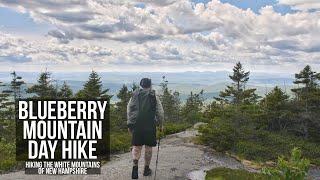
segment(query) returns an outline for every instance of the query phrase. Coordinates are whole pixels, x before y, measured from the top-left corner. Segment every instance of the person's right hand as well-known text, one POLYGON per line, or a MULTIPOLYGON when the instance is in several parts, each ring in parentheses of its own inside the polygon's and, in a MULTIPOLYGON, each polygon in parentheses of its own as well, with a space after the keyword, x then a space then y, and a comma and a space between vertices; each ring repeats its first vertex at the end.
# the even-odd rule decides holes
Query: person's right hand
POLYGON ((132 133, 132 132, 130 128, 128 128, 128 131, 131 135, 132 133))

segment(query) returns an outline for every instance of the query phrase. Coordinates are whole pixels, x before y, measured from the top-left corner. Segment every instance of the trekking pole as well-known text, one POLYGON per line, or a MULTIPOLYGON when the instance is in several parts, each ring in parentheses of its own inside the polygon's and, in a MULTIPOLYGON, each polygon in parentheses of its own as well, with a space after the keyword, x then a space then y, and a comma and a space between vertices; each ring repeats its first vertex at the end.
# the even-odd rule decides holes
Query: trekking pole
POLYGON ((159 136, 158 144, 158 148, 157 153, 156 162, 155 173, 154 180, 156 180, 156 176, 158 163, 159 152, 160 144, 161 136, 159 136))

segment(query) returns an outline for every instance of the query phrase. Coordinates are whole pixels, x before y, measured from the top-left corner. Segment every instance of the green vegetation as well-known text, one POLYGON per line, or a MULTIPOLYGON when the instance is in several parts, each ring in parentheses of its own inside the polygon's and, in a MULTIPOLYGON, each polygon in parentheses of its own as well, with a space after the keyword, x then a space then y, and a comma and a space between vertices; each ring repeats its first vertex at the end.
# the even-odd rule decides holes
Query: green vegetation
POLYGON ((41 73, 40 74, 37 82, 38 83, 32 86, 27 89, 27 93, 33 94, 35 96, 33 97, 42 98, 53 98, 57 97, 57 90, 53 84, 53 81, 51 77, 51 73, 46 71, 41 73))
POLYGON ((203 126, 199 129, 202 134, 199 138, 201 142, 219 151, 229 151, 238 155, 246 159, 260 161, 275 160, 280 155, 287 155, 293 147, 297 147, 301 148, 305 156, 311 159, 314 164, 320 165, 320 144, 286 132, 276 131, 270 131, 263 129, 257 129, 259 123, 254 126, 254 121, 257 116, 257 114, 250 115, 250 113, 246 112, 236 114, 233 110, 229 112, 225 112, 221 117, 217 117, 210 121, 207 126, 203 126), (240 119, 243 121, 240 123, 234 121, 240 119))
POLYGON ((165 129, 164 127, 164 135, 168 135, 177 133, 185 130, 191 127, 193 125, 186 123, 178 123, 166 122, 164 125, 165 129))
POLYGON ((16 164, 15 157, 15 125, 14 121, 8 120, 0 120, 0 167, 0 173, 3 171, 11 170, 16 164))
POLYGON ((168 80, 166 80, 165 76, 162 76, 163 80, 161 84, 160 83, 161 90, 160 99, 162 103, 165 114, 164 113, 166 121, 174 122, 181 121, 180 112, 180 105, 179 92, 175 91, 174 92, 168 88, 168 80))
POLYGON ((110 152, 113 153, 117 153, 128 152, 130 150, 131 144, 131 137, 128 131, 113 131, 115 132, 111 132, 110 137, 110 152))
POLYGON ((84 84, 83 89, 79 90, 76 94, 75 96, 79 98, 91 99, 100 98, 109 98, 112 96, 108 95, 108 93, 109 89, 103 89, 102 84, 101 78, 96 71, 92 71, 89 76, 88 81, 84 84))
MULTIPOLYGON (((204 91, 190 93, 185 102, 180 102, 179 92, 168 88, 168 81, 163 75, 160 90, 157 94, 161 99, 165 113, 165 126, 163 135, 173 134, 184 130, 199 122, 208 123, 199 128, 199 141, 218 151, 233 153, 243 158, 260 162, 271 160, 275 161, 279 157, 289 157, 289 151, 295 147, 300 149, 304 157, 308 158, 312 164, 320 165, 320 108, 320 73, 314 72, 309 65, 295 75, 295 83, 299 87, 292 90, 294 96, 290 96, 278 86, 263 97, 258 96, 255 89, 246 88, 250 78, 250 71, 245 71, 240 61, 233 69, 233 73, 229 76, 232 82, 224 91, 209 104, 204 103, 204 91)), ((14 160, 15 131, 13 104, 14 100, 24 94, 21 86, 25 81, 13 71, 11 83, 6 85, 7 89, 0 93, 0 170, 9 170, 17 164, 14 160)), ((65 81, 61 87, 58 86, 57 81, 53 80, 49 72, 41 73, 37 83, 27 89, 28 94, 40 99, 49 98, 99 98, 112 97, 108 89, 102 86, 101 78, 96 72, 92 71, 82 89, 77 92, 73 92, 65 81)), ((135 84, 131 86, 123 85, 117 94, 113 94, 120 100, 110 106, 111 128, 111 153, 117 153, 130 151, 130 135, 127 131, 126 120, 126 107, 134 90, 139 87, 135 84)), ((252 174, 238 170, 216 169, 209 172, 208 178, 216 174, 228 174, 220 178, 227 178, 234 176, 255 178, 263 175, 257 174, 252 174)), ((291 160, 287 161, 282 158, 278 164, 284 164, 292 167, 297 166, 291 160)), ((277 166, 275 170, 267 171, 273 174, 284 170, 277 166)), ((298 158, 297 162, 307 164, 304 160, 298 158)))
POLYGON ((15 157, 15 143, 11 142, 4 141, 0 141, 0 174, 3 171, 7 171, 12 169, 16 164, 15 157))
POLYGON ((273 168, 265 168, 261 171, 265 174, 269 176, 273 179, 279 179, 290 180, 292 179, 297 180, 301 180, 306 179, 310 164, 310 161, 306 159, 302 158, 301 152, 298 148, 294 148, 291 153, 291 156, 288 161, 283 157, 279 157, 278 159, 277 166, 273 168))
POLYGON ((310 161, 302 157, 301 151, 297 148, 293 148, 291 152, 291 156, 288 161, 282 156, 278 156, 278 161, 276 167, 271 167, 263 168, 261 173, 252 173, 244 170, 236 169, 231 169, 222 167, 213 169, 207 172, 206 176, 206 180, 231 180, 235 179, 244 180, 261 180, 265 179, 280 180, 301 180, 306 179, 310 164, 310 161))
POLYGON ((64 99, 71 98, 73 96, 73 92, 69 85, 64 81, 63 85, 62 86, 58 92, 58 97, 61 98, 66 98, 64 99))
POLYGON ((202 108, 203 110, 204 101, 203 94, 203 90, 198 93, 195 93, 191 91, 190 94, 187 99, 185 104, 182 106, 181 111, 182 120, 185 122, 187 122, 193 124, 197 122, 204 121, 203 117, 202 108))
POLYGON ((254 173, 249 172, 245 170, 236 169, 232 169, 221 167, 219 168, 215 168, 207 172, 205 180, 234 180, 236 179, 239 180, 268 180, 268 176, 262 174, 254 173))
MULTIPOLYGON (((204 115, 209 125, 199 128, 202 135, 198 138, 201 142, 219 151, 226 151, 234 153, 243 158, 263 162, 269 160, 276 160, 278 156, 284 155, 288 156, 291 149, 297 147, 301 149, 305 157, 309 158, 313 164, 320 165, 320 143, 319 133, 315 133, 320 129, 319 112, 320 98, 319 87, 318 82, 320 79, 319 73, 314 72, 308 66, 299 73, 295 75, 297 79, 295 83, 303 85, 297 89, 293 89, 296 98, 290 99, 289 96, 278 87, 276 87, 258 102, 252 101, 246 101, 234 95, 241 94, 247 90, 241 90, 249 79, 248 72, 241 70, 240 73, 234 69, 234 75, 230 76, 233 80, 235 76, 244 77, 244 80, 238 79, 240 83, 233 83, 229 88, 241 89, 221 103, 213 102, 207 106, 204 115)), ((222 92, 219 100, 227 98, 225 96, 226 91, 222 92)), ((257 97, 253 94, 245 98, 257 97)), ((236 67, 240 67, 237 63, 236 67)))
POLYGON ((234 82, 226 88, 223 92, 222 90, 219 95, 221 97, 215 99, 221 103, 221 104, 225 103, 230 104, 239 104, 244 103, 248 104, 257 102, 257 99, 260 97, 255 93, 256 89, 245 89, 245 84, 248 82, 249 78, 250 72, 245 72, 240 62, 238 62, 233 69, 233 74, 228 77, 234 82))
POLYGON ((126 123, 127 119, 127 105, 132 95, 132 93, 139 87, 135 84, 132 84, 131 90, 125 85, 122 86, 117 95, 116 95, 119 100, 119 101, 115 103, 112 107, 111 114, 114 115, 112 119, 111 117, 112 122, 111 125, 114 129, 121 130, 126 129, 127 125, 126 123))

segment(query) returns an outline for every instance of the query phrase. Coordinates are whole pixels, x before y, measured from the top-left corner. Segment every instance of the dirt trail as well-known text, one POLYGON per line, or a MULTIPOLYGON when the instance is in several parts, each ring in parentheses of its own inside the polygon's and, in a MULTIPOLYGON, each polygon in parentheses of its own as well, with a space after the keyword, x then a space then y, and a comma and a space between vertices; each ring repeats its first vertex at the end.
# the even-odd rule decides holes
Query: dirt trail
MULTIPOLYGON (((204 179, 204 171, 216 167, 242 168, 251 171, 255 170, 246 167, 236 160, 224 154, 213 152, 204 146, 196 145, 191 142, 191 139, 196 136, 196 131, 192 129, 183 132, 168 136, 162 140, 160 150, 157 177, 158 180, 184 180, 189 179, 196 180, 200 180, 204 179)), ((67 175, 63 176, 28 175, 25 175, 23 171, 16 172, 4 175, 0 175, 0 179, 28 179, 32 180, 43 179, 49 180, 54 179, 79 180, 77 179, 92 180, 96 179, 115 180, 126 180, 130 179, 131 168, 132 164, 130 152, 116 156, 112 156, 112 161, 102 166, 100 175, 72 176, 67 175)), ((142 173, 143 169, 143 153, 139 163, 140 166, 139 171, 139 179, 146 180, 152 180, 154 177, 143 177, 142 173)), ((156 152, 156 148, 154 148, 153 158, 151 163, 151 167, 154 171, 155 166, 156 152)), ((320 179, 320 172, 318 168, 310 172, 316 177, 320 179)))

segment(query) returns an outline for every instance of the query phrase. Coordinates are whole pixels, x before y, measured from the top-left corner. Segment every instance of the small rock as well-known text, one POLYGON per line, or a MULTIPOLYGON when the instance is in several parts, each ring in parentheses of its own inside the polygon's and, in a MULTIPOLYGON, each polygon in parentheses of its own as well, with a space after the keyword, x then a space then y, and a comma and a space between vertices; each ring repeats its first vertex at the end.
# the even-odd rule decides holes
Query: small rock
POLYGON ((170 170, 172 171, 176 171, 178 169, 176 168, 171 168, 170 170))

